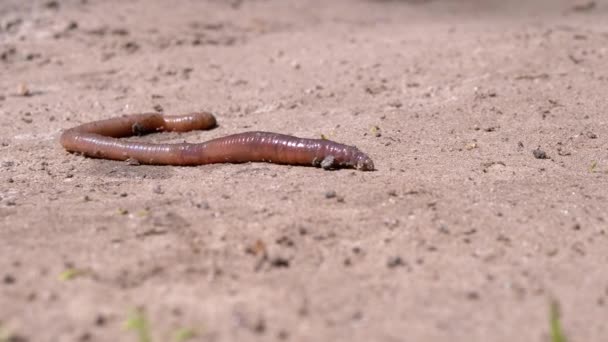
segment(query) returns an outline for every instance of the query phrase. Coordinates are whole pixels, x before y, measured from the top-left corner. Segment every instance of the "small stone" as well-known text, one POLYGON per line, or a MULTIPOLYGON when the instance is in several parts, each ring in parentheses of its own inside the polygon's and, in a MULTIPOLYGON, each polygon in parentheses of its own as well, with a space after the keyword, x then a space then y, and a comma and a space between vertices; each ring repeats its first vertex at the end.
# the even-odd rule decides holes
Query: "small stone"
POLYGON ((287 268, 290 266, 290 262, 288 259, 281 257, 275 257, 277 258, 273 258, 270 262, 271 266, 278 268, 287 268))
POLYGON ((157 112, 161 113, 164 112, 164 108, 159 104, 155 104, 153 107, 153 109, 157 112))
POLYGON ((387 267, 389 268, 393 268, 405 266, 405 264, 403 260, 400 256, 396 256, 388 259, 387 263, 387 267))
POLYGON ((157 194, 161 195, 159 194, 164 194, 164 192, 161 186, 159 185, 157 185, 152 189, 153 193, 157 194))
POLYGON ((591 139, 597 139, 598 135, 597 137, 597 134, 594 133, 589 131, 589 132, 586 133, 586 136, 591 139))
POLYGON ((44 6, 45 7, 49 9, 58 9, 59 7, 59 2, 55 0, 52 0, 45 3, 44 6))
POLYGON ((210 209, 210 206, 208 202, 203 201, 195 204, 195 207, 199 209, 206 209, 204 210, 210 209))
POLYGON ((77 340, 80 342, 86 342, 91 340, 92 338, 92 334, 89 332, 83 332, 78 338, 77 340))
POLYGON ((325 157, 321 163, 321 167, 326 170, 332 169, 334 165, 335 158, 331 155, 330 155, 326 157, 325 157))
POLYGON ((381 129, 379 126, 373 126, 370 130, 371 133, 376 137, 380 137, 382 136, 381 129))
POLYGON ((95 319, 95 322, 94 322, 96 326, 104 326, 106 324, 107 320, 107 319, 103 314, 99 314, 95 319))
POLYGON ((533 155, 536 159, 548 159, 548 157, 545 151, 540 149, 540 147, 532 151, 533 155))
POLYGON ((128 165, 132 166, 136 166, 140 165, 139 161, 136 159, 132 158, 129 158, 125 161, 128 165))
POLYGON ((280 330, 277 334, 277 338, 280 340, 287 340, 289 336, 289 334, 288 332, 284 330, 280 330))
POLYGON ((130 53, 133 53, 140 49, 140 48, 139 44, 133 41, 129 41, 123 45, 123 49, 130 53))
POLYGON ((13 275, 5 275, 3 278, 3 283, 8 285, 13 284, 17 281, 16 280, 13 275))
POLYGON ((396 101, 392 101, 388 103, 388 106, 396 108, 401 108, 403 104, 402 103, 401 101, 395 100, 396 101))
POLYGON ((130 33, 129 32, 127 29, 123 28, 116 28, 111 31, 111 34, 118 36, 126 36, 130 33))
POLYGON ((478 300, 480 297, 479 293, 474 291, 471 291, 466 294, 466 298, 470 300, 478 300))
POLYGON ((29 88, 25 83, 22 83, 18 85, 17 90, 17 95, 19 96, 28 97, 26 96, 31 96, 32 94, 29 88))
POLYGON ((265 319, 260 318, 254 325, 253 327, 253 331, 258 334, 263 334, 266 330, 266 324, 264 320, 265 319))
POLYGON ((68 31, 77 29, 79 25, 78 24, 76 21, 71 21, 67 24, 66 29, 67 31, 68 29, 68 31))
POLYGON ((572 7, 571 8, 572 11, 577 12, 585 12, 590 11, 596 8, 596 4, 597 5, 595 1, 576 1, 572 7))
POLYGON ((465 149, 468 150, 472 150, 477 148, 478 146, 476 142, 470 142, 465 145, 465 149))
POLYGON ((329 199, 337 197, 337 193, 335 191, 331 190, 330 190, 325 193, 325 198, 328 199, 329 199))

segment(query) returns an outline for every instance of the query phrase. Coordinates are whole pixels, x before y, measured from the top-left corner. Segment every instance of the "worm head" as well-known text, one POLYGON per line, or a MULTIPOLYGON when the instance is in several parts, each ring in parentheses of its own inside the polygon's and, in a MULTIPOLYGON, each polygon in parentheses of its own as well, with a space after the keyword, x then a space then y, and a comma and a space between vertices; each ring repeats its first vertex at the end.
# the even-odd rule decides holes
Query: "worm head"
POLYGON ((374 164, 372 160, 368 156, 363 153, 360 153, 356 158, 356 162, 355 167, 357 170, 366 171, 373 171, 374 169, 374 164))

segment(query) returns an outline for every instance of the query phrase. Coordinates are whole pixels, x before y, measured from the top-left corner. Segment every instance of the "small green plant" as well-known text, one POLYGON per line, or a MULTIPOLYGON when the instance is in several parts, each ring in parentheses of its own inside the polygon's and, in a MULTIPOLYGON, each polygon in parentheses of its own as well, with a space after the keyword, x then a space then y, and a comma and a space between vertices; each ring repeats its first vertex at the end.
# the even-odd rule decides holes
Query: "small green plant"
POLYGON ((69 268, 60 273, 58 277, 60 281, 68 281, 73 279, 84 274, 85 273, 84 271, 72 268, 69 268))
POLYGON ((194 330, 187 328, 180 328, 175 332, 174 339, 177 342, 184 342, 194 338, 198 335, 196 333, 194 330))
POLYGON ((135 309, 129 316, 129 317, 125 323, 126 330, 132 330, 137 334, 139 342, 151 342, 151 336, 148 321, 143 310, 141 309, 135 309))
POLYGON ((591 173, 594 173, 596 171, 598 164, 598 162, 596 161, 592 161, 591 165, 589 169, 590 174, 591 173))
POLYGON ((565 335, 561 326, 561 315, 559 305, 555 300, 551 302, 550 313, 550 326, 551 342, 567 342, 567 339, 565 335))
POLYGON ((9 339, 10 335, 6 329, 0 323, 0 342, 7 342, 9 339))
MULTIPOLYGON (((152 342, 150 324, 143 309, 137 308, 130 313, 124 325, 127 330, 134 331, 137 335, 137 342, 152 342)), ((180 328, 174 332, 173 339, 176 342, 185 342, 196 337, 197 333, 193 329, 187 328, 180 328)), ((1 339, 0 342, 4 342, 1 339)))

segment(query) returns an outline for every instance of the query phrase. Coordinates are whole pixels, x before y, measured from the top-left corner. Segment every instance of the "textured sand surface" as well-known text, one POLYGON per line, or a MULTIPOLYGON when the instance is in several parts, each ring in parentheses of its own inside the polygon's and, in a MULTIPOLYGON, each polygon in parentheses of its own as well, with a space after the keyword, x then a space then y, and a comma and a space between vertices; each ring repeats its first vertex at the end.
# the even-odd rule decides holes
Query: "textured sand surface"
POLYGON ((178 341, 174 336, 181 328, 191 329, 199 341, 549 341, 549 302, 560 302, 563 328, 572 341, 605 341, 608 330, 608 2, 540 1, 421 1, 307 0, 229 1, 97 0, 36 1, 2 0, 0 12, 0 340, 15 341, 137 341, 137 335, 123 326, 131 311, 140 307, 149 322, 152 341, 178 341), (183 113, 202 110, 215 112, 220 126, 212 131, 150 135, 138 140, 164 142, 196 142, 253 129, 316 138, 322 136, 359 147, 374 159, 377 172, 337 171, 259 163, 192 167, 136 166, 66 153, 57 142, 62 130, 84 122, 135 112, 183 113))

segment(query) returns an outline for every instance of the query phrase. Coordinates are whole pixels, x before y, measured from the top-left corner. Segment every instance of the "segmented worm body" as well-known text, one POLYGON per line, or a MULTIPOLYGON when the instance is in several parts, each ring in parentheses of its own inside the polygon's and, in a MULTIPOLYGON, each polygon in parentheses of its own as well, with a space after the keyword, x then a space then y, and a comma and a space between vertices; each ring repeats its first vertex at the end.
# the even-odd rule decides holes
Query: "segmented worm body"
POLYGON ((226 136, 201 143, 176 143, 170 144, 127 141, 120 138, 157 132, 169 131, 182 132, 212 128, 216 126, 215 116, 208 113, 194 113, 185 115, 171 116, 153 113, 149 114, 138 114, 87 123, 67 130, 62 134, 60 141, 64 148, 71 152, 78 152, 88 156, 116 160, 131 160, 144 164, 175 165, 199 165, 215 163, 265 162, 295 165, 311 165, 327 169, 336 168, 353 168, 366 171, 374 170, 373 161, 365 154, 355 147, 346 145, 323 139, 308 139, 268 132, 248 132, 226 136))

